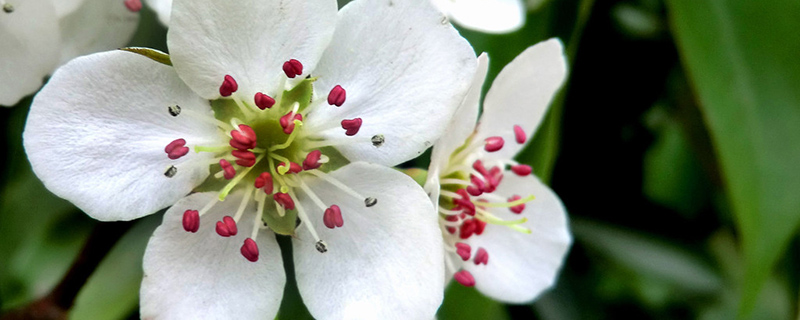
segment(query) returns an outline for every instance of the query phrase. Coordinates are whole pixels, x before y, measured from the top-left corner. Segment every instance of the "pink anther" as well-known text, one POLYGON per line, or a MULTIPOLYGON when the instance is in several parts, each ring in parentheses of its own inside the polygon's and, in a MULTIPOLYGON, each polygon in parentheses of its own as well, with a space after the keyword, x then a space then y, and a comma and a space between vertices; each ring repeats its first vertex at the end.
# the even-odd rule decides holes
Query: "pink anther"
POLYGON ((362 119, 360 118, 355 118, 353 119, 345 119, 341 121, 341 124, 342 128, 346 130, 345 134, 348 136, 352 136, 358 133, 362 124, 362 119))
POLYGON ((181 158, 189 152, 189 148, 185 147, 186 141, 183 139, 176 139, 167 145, 164 150, 168 154, 168 158, 173 160, 181 158))
POLYGON ((252 262, 256 262, 259 256, 259 252, 258 247, 255 241, 251 238, 246 238, 242 247, 240 251, 243 256, 248 260, 252 262))
POLYGON ((468 219, 463 221, 462 225, 460 227, 459 237, 462 239, 467 239, 472 236, 475 232, 476 228, 475 219, 468 219))
MULTIPOLYGON (((511 211, 516 214, 520 214, 524 211, 525 207, 525 203, 523 203, 516 206, 510 207, 510 211, 511 211)), ((509 198, 508 197, 508 202, 513 202, 522 199, 520 195, 515 195, 509 198)))
POLYGON ((279 192, 273 195, 273 199, 285 209, 288 210, 293 210, 295 207, 294 201, 292 199, 288 194, 279 192))
POLYGON ((271 97, 263 93, 259 92, 257 92, 254 97, 254 100, 256 105, 259 109, 264 110, 270 108, 275 104, 275 100, 271 97))
POLYGON ((226 97, 230 96, 235 92, 238 90, 238 85, 234 78, 233 77, 229 75, 225 75, 224 80, 219 89, 219 92, 221 96, 226 97))
POLYGON ((283 64, 283 70, 288 78, 294 78, 298 75, 301 75, 303 72, 303 67, 302 63, 297 60, 293 59, 290 59, 283 64))
POLYGON ((322 164, 319 161, 321 157, 321 151, 317 150, 313 150, 307 155, 302 164, 302 169, 305 170, 311 170, 319 168, 322 164))
POLYGON ((256 157, 254 153, 250 151, 240 150, 234 150, 230 152, 233 156, 237 158, 236 163, 237 164, 244 167, 250 167, 254 165, 256 161, 256 157))
POLYGON ((280 118, 279 122, 282 127, 285 134, 291 134, 295 127, 295 120, 303 121, 303 115, 298 113, 293 115, 293 112, 290 112, 280 118))
POLYGON ((236 175, 236 171, 230 163, 230 162, 225 159, 220 159, 219 163, 224 173, 224 177, 227 181, 231 179, 236 175))
POLYGON ((532 173, 532 167, 528 165, 520 164, 521 165, 517 165, 511 166, 511 170, 516 174, 520 176, 526 176, 532 173))
POLYGON ((462 271, 456 272, 453 276, 456 281, 462 285, 468 287, 473 287, 475 284, 475 280, 471 273, 465 270, 460 270, 462 271))
POLYGON ((487 251, 483 248, 478 248, 474 260, 475 265, 479 265, 482 264, 487 265, 489 256, 487 251))
POLYGON ((124 4, 127 9, 132 12, 138 12, 142 9, 142 5, 141 0, 124 0, 124 4))
POLYGON ((255 132, 249 125, 241 124, 237 127, 240 129, 231 131, 231 136, 230 145, 234 148, 243 150, 255 148, 257 144, 257 137, 255 132))
POLYGON ((493 136, 495 137, 490 137, 485 139, 486 144, 485 145, 484 149, 488 152, 494 152, 499 150, 503 148, 504 142, 503 138, 498 136, 493 136))
POLYGON ((484 181, 474 175, 471 175, 470 179, 472 184, 466 188, 466 191, 472 196, 478 196, 484 193, 485 184, 484 181))
POLYGON ((459 243, 455 243, 456 253, 461 257, 463 261, 468 261, 471 255, 471 249, 470 245, 467 244, 462 242, 457 242, 459 243))
POLYGON ((323 221, 326 227, 333 229, 337 227, 343 227, 343 219, 340 208, 336 205, 332 205, 332 206, 326 209, 323 216, 323 221))
MULTIPOLYGON (((300 172, 304 169, 298 164, 290 161, 287 173, 291 173, 295 174, 300 172)), ((281 162, 278 166, 279 167, 286 167, 286 166, 285 162, 281 162)))
POLYGON ((487 224, 487 222, 475 219, 471 219, 474 221, 475 229, 474 234, 477 235, 481 235, 484 231, 487 224))
POLYGON ((220 236, 227 237, 236 235, 238 233, 238 229, 236 223, 233 218, 229 216, 225 216, 222 221, 218 221, 216 224, 216 231, 220 236))
POLYGON ((328 96, 327 101, 329 105, 334 105, 338 107, 342 106, 346 99, 346 90, 339 85, 336 85, 330 92, 328 96))
POLYGON ((266 172, 262 172, 255 180, 254 186, 259 189, 263 187, 266 194, 271 194, 273 191, 274 186, 273 183, 273 179, 270 173, 266 172))
POLYGON ((480 173, 481 175, 485 177, 489 175, 481 160, 476 160, 473 164, 473 169, 474 169, 480 173))
POLYGON ((456 192, 462 197, 460 198, 453 198, 453 202, 457 207, 457 209, 461 209, 465 213, 469 215, 475 215, 475 206, 470 199, 470 195, 468 193, 465 189, 461 189, 456 192))
POLYGON ((195 233, 199 230, 200 218, 198 210, 185 210, 183 217, 182 222, 184 230, 188 232, 195 233))
POLYGON ((523 144, 526 140, 527 138, 525 133, 522 128, 518 125, 514 125, 513 129, 515 135, 515 139, 518 144, 523 144))

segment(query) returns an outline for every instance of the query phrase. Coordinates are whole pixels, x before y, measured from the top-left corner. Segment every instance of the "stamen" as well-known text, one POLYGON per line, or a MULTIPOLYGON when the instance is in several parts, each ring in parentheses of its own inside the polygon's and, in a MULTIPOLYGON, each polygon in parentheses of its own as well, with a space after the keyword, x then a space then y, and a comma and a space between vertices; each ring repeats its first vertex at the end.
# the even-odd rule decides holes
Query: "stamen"
MULTIPOLYGON (((521 204, 516 206, 510 207, 510 211, 511 211, 516 214, 520 214, 524 211, 525 207, 525 203, 521 204)), ((509 202, 513 202, 521 199, 521 196, 517 195, 514 195, 508 199, 509 202)))
MULTIPOLYGON (((221 190, 218 197, 220 201, 224 201, 224 200, 236 184, 248 174, 253 168, 252 166, 246 168, 241 174, 235 177, 221 190)), ((266 154, 262 154, 256 158, 256 163, 260 162, 266 154)), ((222 162, 223 158, 220 162, 222 162)))
POLYGON ((241 202, 233 218, 234 222, 238 222, 243 214, 247 205, 249 200, 252 193, 250 188, 248 188, 246 192, 245 192, 241 202))
POLYGON ((244 167, 250 167, 254 165, 256 157, 254 153, 250 151, 236 150, 232 150, 231 154, 238 159, 234 162, 237 164, 244 167))
POLYGON ((316 242, 315 247, 318 252, 322 253, 326 253, 327 251, 327 246, 325 242, 321 240, 320 240, 316 242))
POLYGON ((371 139, 373 146, 378 147, 382 146, 385 141, 385 139, 383 135, 381 134, 380 134, 373 136, 371 139))
POLYGON ((271 97, 263 93, 259 92, 257 92, 254 97, 254 100, 256 105, 259 109, 264 110, 270 108, 274 105, 276 101, 271 97))
POLYGON ((322 164, 319 161, 321 157, 321 151, 317 150, 313 150, 307 155, 302 164, 302 169, 305 170, 311 170, 319 168, 322 164))
POLYGON ((168 155, 169 159, 175 160, 181 158, 189 152, 189 148, 185 147, 186 141, 183 139, 176 139, 167 145, 164 150, 168 155))
POLYGON ((520 164, 521 165, 517 165, 511 166, 511 170, 516 174, 520 176, 526 176, 532 173, 532 167, 528 165, 520 164))
POLYGON ((171 165, 166 171, 164 174, 166 177, 170 178, 174 177, 177 172, 177 167, 176 167, 173 165, 171 165))
POLYGON ((278 166, 277 170, 279 174, 284 175, 284 174, 289 173, 295 174, 300 172, 304 169, 298 164, 293 162, 289 162, 289 166, 287 166, 285 162, 281 162, 278 166))
MULTIPOLYGON (((312 236, 316 241, 316 247, 319 252, 323 253, 327 251, 327 247, 323 241, 321 241, 318 235, 306 213, 301 203, 297 200, 297 207, 298 217, 308 229, 312 236)), ((296 199, 296 196, 292 190, 289 190, 289 199, 296 199)))
POLYGON ((281 205, 281 206, 287 210, 291 210, 295 209, 295 203, 290 195, 286 193, 278 192, 273 195, 273 197, 274 201, 281 205))
POLYGON ((483 248, 478 248, 478 250, 475 256, 474 261, 475 265, 479 265, 482 264, 487 265, 489 256, 488 257, 488 252, 483 248))
POLYGON ((199 229, 200 219, 199 212, 196 210, 185 210, 182 221, 183 227, 187 232, 196 233, 199 229))
POLYGON ((288 60, 284 63, 282 68, 284 72, 288 78, 294 78, 299 75, 303 74, 303 67, 302 63, 297 60, 293 59, 288 60))
POLYGON ((224 173, 224 178, 227 180, 231 180, 236 175, 236 171, 230 163, 230 162, 225 159, 221 159, 220 158, 219 163, 224 173))
POLYGON ((269 148, 269 151, 273 151, 285 149, 291 145, 297 134, 294 130, 295 126, 302 126, 302 115, 297 114, 292 124, 284 128, 284 133, 290 134, 285 142, 281 144, 275 145, 269 148))
MULTIPOLYGON (((330 176, 329 175, 318 170, 313 170, 309 171, 305 171, 312 174, 330 183, 354 197, 361 199, 365 199, 365 197, 360 194, 354 190, 348 187, 344 184, 336 179, 330 176)), ((373 199, 376 204, 378 199, 371 198, 366 198, 367 200, 373 199)))
POLYGON ((442 179, 441 181, 440 179, 440 184, 445 185, 463 185, 465 186, 471 184, 467 181, 466 181, 459 179, 442 179))
POLYGON ((255 263, 258 259, 259 253, 258 247, 255 241, 250 238, 246 238, 242 247, 240 251, 243 256, 248 260, 255 263))
POLYGON ((290 112, 279 118, 279 122, 282 127, 285 134, 289 134, 293 133, 296 125, 302 125, 303 115, 298 113, 290 112), (290 119, 292 119, 291 121, 290 123, 290 119))
POLYGON ((142 6, 141 0, 124 0, 124 4, 129 11, 134 12, 138 12, 141 10, 142 6))
POLYGON ((471 247, 467 244, 462 242, 459 242, 455 243, 456 253, 461 257, 463 261, 468 261, 471 255, 471 247))
POLYGON ((14 12, 15 9, 14 6, 9 3, 3 3, 2 8, 5 13, 10 13, 14 12))
POLYGON ((224 237, 228 237, 236 235, 238 233, 238 229, 235 222, 233 218, 229 216, 225 216, 222 221, 218 221, 216 224, 216 231, 220 236, 224 237))
POLYGON ((170 105, 172 106, 168 106, 168 111, 171 116, 176 117, 181 113, 181 107, 178 105, 170 105))
POLYGON ((234 78, 233 77, 229 75, 225 75, 222 83, 219 89, 219 91, 220 95, 224 97, 228 97, 238 90, 238 85, 234 78))
POLYGON ((504 208, 508 208, 517 206, 531 201, 535 199, 535 195, 530 195, 530 196, 516 200, 505 203, 485 202, 481 202, 473 200, 472 202, 482 207, 504 208))
POLYGON ((503 137, 495 136, 494 137, 490 137, 485 139, 486 145, 485 143, 484 149, 488 152, 494 152, 499 150, 503 147, 504 143, 503 137))
POLYGON ((370 197, 368 197, 364 200, 366 207, 371 207, 376 205, 378 201, 376 198, 370 197))
POLYGON ((522 128, 518 125, 514 125, 513 129, 515 135, 515 139, 518 144, 523 144, 526 140, 526 135, 522 128))
POLYGON ((338 107, 343 106, 341 105, 345 102, 346 96, 346 90, 339 85, 336 85, 330 92, 328 96, 327 101, 329 105, 334 105, 338 107))
POLYGON ((243 150, 256 148, 257 144, 257 137, 255 132, 250 126, 243 124, 238 125, 239 130, 231 130, 231 136, 230 145, 234 148, 243 150))
POLYGON ((343 227, 343 219, 340 208, 336 205, 333 205, 324 211, 323 221, 326 227, 333 229, 337 227, 343 227))
POLYGON ((261 189, 263 186, 265 194, 270 194, 273 192, 274 188, 273 180, 271 174, 267 172, 262 172, 255 180, 254 185, 257 189, 261 189))
POLYGON ((475 284, 475 280, 473 276, 466 270, 462 270, 454 274, 454 279, 459 283, 467 287, 473 287, 475 284))
POLYGON ((358 133, 359 130, 363 122, 361 118, 355 118, 353 119, 346 119, 341 121, 341 124, 342 128, 346 130, 345 134, 348 136, 352 136, 358 133))
MULTIPOLYGON (((228 145, 220 146, 200 146, 196 145, 195 147, 194 145, 194 150, 196 153, 205 152, 217 153, 220 152, 228 152, 232 150, 232 149, 233 148, 228 145)), ((216 163, 216 160, 212 161, 216 163)))

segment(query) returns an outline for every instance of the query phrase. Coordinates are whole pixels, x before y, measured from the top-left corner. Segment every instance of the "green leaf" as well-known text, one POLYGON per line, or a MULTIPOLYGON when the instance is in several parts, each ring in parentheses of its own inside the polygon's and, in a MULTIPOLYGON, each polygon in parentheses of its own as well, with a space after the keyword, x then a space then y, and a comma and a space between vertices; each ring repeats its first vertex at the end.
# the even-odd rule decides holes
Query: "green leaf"
POLYGON ((760 1, 732 0, 699 1, 691 0, 668 0, 668 4, 671 26, 680 49, 681 57, 693 83, 721 165, 727 194, 735 215, 745 261, 745 284, 743 288, 739 316, 747 316, 754 306, 759 290, 800 223, 800 202, 797 193, 800 188, 800 172, 797 168, 800 159, 800 65, 797 61, 800 48, 800 2, 793 0, 760 1))
POLYGON ((465 320, 474 319, 491 319, 504 320, 509 318, 504 305, 480 294, 477 290, 463 286, 453 281, 445 292, 445 298, 442 305, 439 310, 437 316, 438 319, 461 319, 465 320))

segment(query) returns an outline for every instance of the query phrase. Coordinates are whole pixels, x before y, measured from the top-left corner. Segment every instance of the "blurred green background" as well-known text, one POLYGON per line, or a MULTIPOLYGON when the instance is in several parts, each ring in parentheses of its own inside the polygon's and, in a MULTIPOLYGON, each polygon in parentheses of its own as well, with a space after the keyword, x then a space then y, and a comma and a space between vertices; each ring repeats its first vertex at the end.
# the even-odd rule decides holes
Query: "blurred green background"
MULTIPOLYGON (((530 305, 503 305, 483 297, 472 288, 450 285, 438 319, 613 319, 625 316, 643 319, 798 319, 800 243, 796 234, 800 212, 800 1, 782 0, 634 0, 622 1, 534 0, 524 29, 507 35, 488 35, 460 29, 477 51, 490 53, 490 80, 518 54, 533 43, 556 36, 566 43, 571 75, 532 144, 517 160, 534 165, 538 175, 551 183, 568 209, 575 241, 556 286, 530 305)), ((0 173, 0 307, 3 312, 20 307, 47 294, 60 281, 97 223, 47 191, 32 173, 20 143, 30 97, 13 108, 0 108, 1 148, 6 151, 0 173)), ((78 294, 71 316, 75 319, 136 319, 142 256, 148 238, 160 221, 159 214, 134 222, 78 294)), ((166 50, 165 30, 145 7, 139 29, 131 44, 166 50)), ((278 317, 282 319, 310 319, 291 281, 278 317)), ((410 166, 428 167, 424 156, 410 166)))

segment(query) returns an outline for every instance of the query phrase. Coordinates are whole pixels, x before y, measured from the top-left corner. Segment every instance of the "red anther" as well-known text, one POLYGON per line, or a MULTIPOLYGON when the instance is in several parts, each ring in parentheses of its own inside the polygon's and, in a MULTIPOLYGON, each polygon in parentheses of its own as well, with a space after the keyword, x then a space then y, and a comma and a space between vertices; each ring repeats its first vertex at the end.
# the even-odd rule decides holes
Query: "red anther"
POLYGON ((254 97, 254 100, 256 105, 259 109, 264 110, 270 108, 275 104, 275 100, 271 97, 263 93, 259 92, 257 92, 254 97))
POLYGON ((273 199, 279 204, 287 210, 293 210, 295 207, 294 201, 292 199, 288 194, 279 192, 273 195, 273 199))
POLYGON ((480 196, 483 192, 481 189, 476 187, 472 185, 471 185, 466 188, 466 189, 469 194, 473 196, 480 196))
POLYGON ((186 141, 183 139, 176 139, 168 144, 165 148, 165 152, 168 154, 168 158, 173 160, 178 159, 185 155, 189 152, 189 148, 185 147, 186 141))
POLYGON ((337 227, 343 227, 343 219, 340 208, 336 205, 333 205, 324 211, 323 221, 326 227, 333 229, 337 227))
POLYGON ((484 149, 488 152, 494 152, 499 150, 503 147, 504 143, 503 137, 495 136, 494 137, 490 137, 485 139, 486 144, 485 145, 484 149))
POLYGON ((475 219, 466 219, 468 220, 464 220, 460 228, 459 238, 463 239, 467 239, 472 236, 475 232, 476 228, 475 219))
MULTIPOLYGON (((288 169, 287 173, 291 173, 295 174, 300 172, 304 169, 298 164, 293 162, 290 162, 289 167, 289 171, 288 169)), ((284 167, 286 166, 285 162, 281 162, 278 166, 279 167, 283 166, 284 167)))
POLYGON ((450 215, 445 218, 446 222, 447 221, 453 222, 458 221, 458 217, 455 215, 450 215))
MULTIPOLYGON (((521 204, 516 206, 510 207, 510 211, 511 211, 516 214, 520 214, 524 211, 525 207, 524 203, 521 204)), ((513 202, 521 199, 521 196, 517 195, 515 195, 509 198, 508 197, 508 202, 513 202)))
POLYGON ((225 159, 220 159, 219 163, 223 170, 225 179, 228 180, 232 179, 236 174, 235 168, 225 159))
POLYGON ((219 92, 221 96, 226 97, 230 96, 235 92, 238 90, 238 85, 234 78, 233 77, 229 75, 225 75, 224 80, 221 85, 219 89, 219 92))
POLYGON ((485 184, 484 181, 474 175, 471 175, 470 179, 472 184, 466 188, 466 190, 469 194, 473 196, 478 196, 484 193, 485 184))
POLYGON ((255 180, 255 184, 254 182, 255 187, 259 189, 263 187, 266 194, 271 194, 273 191, 274 186, 273 183, 273 179, 270 173, 266 172, 262 172, 255 180))
POLYGON ((229 216, 225 216, 222 221, 218 221, 216 224, 216 231, 220 236, 227 237, 236 235, 238 233, 238 229, 235 221, 229 216))
POLYGON ((248 260, 255 263, 258 259, 259 253, 258 247, 255 241, 251 238, 246 238, 242 247, 240 251, 243 256, 248 260))
POLYGON ((313 150, 307 155, 302 164, 302 169, 305 170, 311 170, 319 168, 319 167, 323 164, 319 162, 321 155, 321 151, 317 150, 313 150))
POLYGON ((134 12, 138 12, 142 9, 142 5, 141 0, 124 0, 124 4, 129 11, 134 12))
POLYGON ((485 229, 487 223, 483 221, 475 219, 473 219, 474 221, 475 229, 474 234, 477 235, 481 235, 485 229))
POLYGON ((230 152, 233 156, 237 158, 236 163, 237 164, 244 167, 250 167, 254 165, 256 161, 256 157, 254 153, 250 151, 240 150, 234 150, 230 152))
POLYGON ((451 234, 455 234, 456 230, 456 228, 454 227, 446 227, 447 232, 451 234))
POLYGON ((517 165, 511 166, 511 170, 516 174, 520 176, 525 176, 529 175, 532 171, 532 167, 528 165, 520 164, 521 165, 517 165))
POLYGON ((461 271, 455 273, 453 277, 459 283, 464 286, 469 287, 473 287, 475 284, 475 280, 473 276, 469 272, 465 270, 461 270, 461 271))
POLYGON ((255 148, 257 144, 257 137, 253 129, 249 125, 239 124, 239 130, 231 130, 231 136, 230 145, 235 148, 243 150, 255 148))
POLYGON ((195 233, 199 230, 200 218, 198 210, 185 210, 183 217, 182 222, 184 230, 188 232, 195 233))
POLYGON ((288 60, 290 61, 286 61, 283 65, 283 70, 288 78, 294 78, 298 75, 301 75, 303 72, 303 67, 302 63, 297 60, 293 59, 288 60))
POLYGON ((279 119, 279 122, 283 129, 284 133, 288 134, 292 133, 295 127, 294 119, 295 120, 303 121, 303 117, 302 114, 296 114, 295 113, 293 117, 290 116, 294 113, 290 112, 283 116, 279 119), (288 119, 292 119, 291 121, 288 119))
POLYGON ((346 130, 345 134, 348 136, 352 136, 358 133, 362 124, 362 119, 360 118, 355 118, 353 119, 345 119, 341 121, 341 124, 342 128, 346 130))
POLYGON ((488 262, 488 260, 489 256, 487 251, 483 248, 478 248, 474 260, 475 265, 484 264, 485 266, 488 262))
POLYGON ((518 125, 514 125, 513 129, 515 135, 515 139, 518 144, 523 144, 526 140, 526 135, 522 128, 518 125))
POLYGON ((485 177, 489 175, 481 160, 476 160, 473 164, 473 169, 474 169, 480 173, 481 175, 485 177))
POLYGON ((334 105, 338 107, 339 107, 345 102, 346 98, 346 90, 339 85, 336 85, 330 92, 328 96, 327 101, 329 105, 334 105))
POLYGON ((460 242, 456 243, 455 242, 456 253, 461 257, 463 261, 468 261, 471 255, 471 248, 468 244, 460 242))

